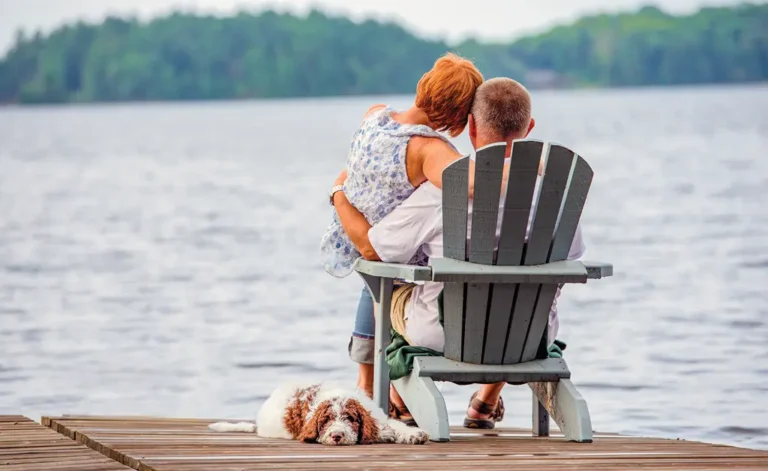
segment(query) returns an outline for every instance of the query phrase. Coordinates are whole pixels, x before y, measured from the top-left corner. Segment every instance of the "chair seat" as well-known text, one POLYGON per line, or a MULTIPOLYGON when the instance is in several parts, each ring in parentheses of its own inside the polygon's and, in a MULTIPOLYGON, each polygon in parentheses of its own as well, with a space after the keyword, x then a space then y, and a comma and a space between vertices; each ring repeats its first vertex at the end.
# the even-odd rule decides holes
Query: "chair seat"
POLYGON ((564 359, 558 358, 550 358, 509 365, 470 364, 455 361, 442 357, 416 357, 413 364, 413 374, 422 377, 428 377, 435 381, 441 381, 462 384, 488 384, 500 382, 515 383, 519 384, 531 382, 555 382, 561 379, 569 379, 571 374, 564 359))

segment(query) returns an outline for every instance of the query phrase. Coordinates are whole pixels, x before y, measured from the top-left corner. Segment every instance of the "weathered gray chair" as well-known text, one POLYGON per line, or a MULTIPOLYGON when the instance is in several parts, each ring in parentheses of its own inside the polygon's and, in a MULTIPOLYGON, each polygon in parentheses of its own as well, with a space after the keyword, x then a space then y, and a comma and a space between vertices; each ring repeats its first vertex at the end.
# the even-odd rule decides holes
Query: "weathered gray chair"
POLYGON ((557 358, 536 359, 548 325, 549 314, 558 286, 567 283, 580 283, 612 275, 611 264, 566 261, 594 173, 585 160, 564 147, 531 140, 514 142, 497 252, 494 247, 501 192, 505 147, 503 143, 486 147, 477 151, 471 233, 467 238, 469 157, 463 157, 444 170, 443 185, 444 258, 432 259, 428 267, 357 261, 356 270, 363 278, 374 297, 377 315, 374 399, 386 412, 389 400, 389 372, 384 353, 390 341, 390 306, 394 279, 444 282, 444 320, 445 342, 444 357, 416 357, 410 375, 393 383, 418 424, 436 441, 448 441, 450 437, 447 411, 444 400, 433 381, 446 381, 460 384, 505 382, 513 384, 528 383, 533 392, 533 435, 548 436, 550 414, 568 440, 586 442, 592 441, 591 422, 586 402, 570 381, 571 374, 564 360, 557 358), (528 239, 526 235, 540 160, 547 150, 546 166, 528 239))

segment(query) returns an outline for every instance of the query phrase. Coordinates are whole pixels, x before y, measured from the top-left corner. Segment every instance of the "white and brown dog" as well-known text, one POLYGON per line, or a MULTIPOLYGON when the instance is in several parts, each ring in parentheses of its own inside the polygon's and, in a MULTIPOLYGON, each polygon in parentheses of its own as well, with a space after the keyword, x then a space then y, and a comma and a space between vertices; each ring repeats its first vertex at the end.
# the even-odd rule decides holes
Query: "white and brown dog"
POLYGON ((223 432, 256 432, 259 437, 293 439, 310 443, 314 442, 332 446, 381 443, 424 444, 429 438, 426 432, 417 428, 408 426, 398 420, 388 417, 373 401, 360 391, 352 391, 339 385, 325 384, 294 384, 278 388, 261 407, 255 424, 247 422, 234 423, 220 422, 209 425, 212 430, 223 432))

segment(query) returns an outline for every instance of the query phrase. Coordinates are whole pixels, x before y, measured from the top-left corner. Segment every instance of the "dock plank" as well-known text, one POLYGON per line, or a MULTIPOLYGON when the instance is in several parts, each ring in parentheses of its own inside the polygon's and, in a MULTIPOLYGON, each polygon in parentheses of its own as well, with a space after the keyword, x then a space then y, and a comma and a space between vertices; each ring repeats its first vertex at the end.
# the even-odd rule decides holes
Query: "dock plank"
POLYGON ((589 444, 570 443, 557 433, 549 438, 533 438, 529 430, 505 429, 495 431, 472 431, 461 428, 452 428, 452 441, 448 443, 430 443, 421 446, 407 445, 378 445, 343 447, 329 447, 292 441, 261 438, 253 434, 219 433, 208 430, 207 425, 221 419, 167 419, 148 417, 119 417, 65 416, 44 418, 43 423, 64 436, 77 441, 120 463, 140 471, 168 471, 284 469, 297 470, 349 469, 364 470, 402 468, 443 471, 481 467, 489 469, 528 469, 539 467, 561 471, 581 469, 599 470, 618 469, 677 470, 742 470, 768 469, 768 452, 682 440, 630 437, 608 434, 596 434, 594 442, 589 444))
POLYGON ((90 448, 39 424, 26 417, 25 416, 0 416, 0 471, 35 471, 40 470, 63 471, 125 471, 129 468, 96 452, 90 448))

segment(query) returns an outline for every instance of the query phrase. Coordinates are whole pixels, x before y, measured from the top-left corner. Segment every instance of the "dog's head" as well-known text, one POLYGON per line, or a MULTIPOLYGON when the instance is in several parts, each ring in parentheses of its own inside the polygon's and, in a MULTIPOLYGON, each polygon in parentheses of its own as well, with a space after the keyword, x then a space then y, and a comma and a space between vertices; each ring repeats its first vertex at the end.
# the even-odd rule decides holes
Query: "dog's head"
POLYGON ((326 445, 335 446, 376 443, 379 433, 378 425, 369 412, 360 402, 354 399, 337 398, 319 402, 307 419, 298 438, 305 442, 316 442, 326 445))

